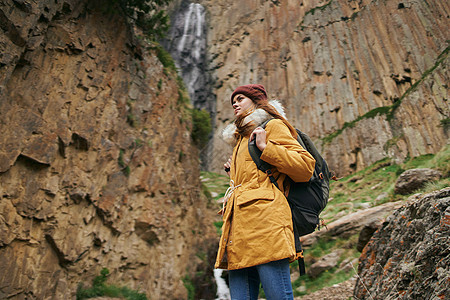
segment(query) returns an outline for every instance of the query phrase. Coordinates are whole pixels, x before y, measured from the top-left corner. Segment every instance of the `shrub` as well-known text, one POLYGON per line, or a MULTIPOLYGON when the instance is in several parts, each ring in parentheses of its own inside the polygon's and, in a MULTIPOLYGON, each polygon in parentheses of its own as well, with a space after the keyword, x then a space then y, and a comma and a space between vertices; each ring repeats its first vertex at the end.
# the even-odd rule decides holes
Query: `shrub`
POLYGON ((172 57, 169 52, 166 51, 161 45, 157 44, 156 45, 154 48, 156 50, 156 54, 158 58, 165 68, 170 70, 176 72, 177 69, 174 61, 172 57))
POLYGON ((444 131, 448 131, 450 127, 450 118, 447 118, 440 120, 440 126, 444 128, 444 131))
POLYGON ((206 110, 192 109, 192 116, 193 126, 191 135, 193 140, 194 144, 200 148, 204 148, 207 144, 209 139, 209 135, 212 129, 211 123, 211 119, 209 114, 206 110))
POLYGON ((145 34, 151 39, 155 40, 163 38, 169 27, 169 18, 165 11, 160 8, 168 4, 171 0, 110 0, 108 2, 112 8, 118 7, 125 15, 134 20, 139 27, 141 27, 145 34))
POLYGON ((102 296, 115 297, 120 297, 125 299, 136 300, 147 300, 146 294, 127 288, 129 287, 119 287, 115 285, 107 285, 106 282, 108 278, 109 274, 109 270, 107 268, 103 268, 100 273, 100 275, 95 277, 91 288, 84 288, 82 282, 78 287, 76 295, 76 299, 80 300, 102 296))
POLYGON ((191 279, 187 274, 182 280, 186 289, 187 289, 188 295, 188 300, 193 300, 195 296, 195 287, 191 279))

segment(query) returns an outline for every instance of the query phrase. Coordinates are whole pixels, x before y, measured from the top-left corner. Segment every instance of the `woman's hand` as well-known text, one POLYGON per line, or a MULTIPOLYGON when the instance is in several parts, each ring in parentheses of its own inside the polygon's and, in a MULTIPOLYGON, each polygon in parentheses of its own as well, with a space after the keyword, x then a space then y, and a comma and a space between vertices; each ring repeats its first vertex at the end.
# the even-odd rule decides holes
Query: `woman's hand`
POLYGON ((230 173, 231 161, 232 163, 231 156, 224 165, 225 172, 226 172, 229 177, 230 175, 230 173))
POLYGON ((255 143, 259 150, 263 151, 267 145, 266 142, 266 132, 262 127, 258 127, 254 129, 250 136, 250 141, 251 141, 256 138, 255 143))

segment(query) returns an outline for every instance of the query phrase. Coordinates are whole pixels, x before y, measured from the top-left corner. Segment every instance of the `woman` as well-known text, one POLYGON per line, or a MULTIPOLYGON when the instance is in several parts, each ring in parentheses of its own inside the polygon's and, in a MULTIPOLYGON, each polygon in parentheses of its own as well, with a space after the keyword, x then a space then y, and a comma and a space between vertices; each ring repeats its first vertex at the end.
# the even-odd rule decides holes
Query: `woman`
POLYGON ((234 145, 232 157, 224 165, 225 169, 230 177, 230 186, 224 198, 224 207, 221 212, 224 221, 215 268, 229 269, 230 290, 232 299, 257 299, 261 282, 267 299, 294 299, 290 280, 289 263, 297 259, 296 255, 291 212, 286 199, 283 194, 284 190, 283 183, 286 176, 297 182, 308 181, 313 174, 315 159, 297 143, 295 130, 286 120, 282 106, 278 101, 268 101, 265 88, 261 85, 252 84, 238 87, 231 95, 231 101, 236 119, 234 123, 226 127, 222 135, 226 141, 234 145), (248 141, 254 139, 262 153, 261 159, 276 167, 272 171, 282 191, 273 185, 268 176, 257 168, 248 151, 248 141), (270 119, 274 119, 267 123, 265 129, 258 126, 270 119))

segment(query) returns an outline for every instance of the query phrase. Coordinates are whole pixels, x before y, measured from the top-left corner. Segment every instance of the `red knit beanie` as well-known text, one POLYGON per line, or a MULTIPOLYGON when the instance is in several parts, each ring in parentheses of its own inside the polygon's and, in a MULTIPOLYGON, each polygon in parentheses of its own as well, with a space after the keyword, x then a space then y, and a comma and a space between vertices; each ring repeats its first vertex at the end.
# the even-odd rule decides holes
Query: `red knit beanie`
POLYGON ((254 102, 260 100, 267 101, 267 94, 265 89, 263 85, 257 84, 248 84, 250 85, 245 85, 237 87, 234 91, 231 96, 231 103, 233 103, 233 98, 238 94, 242 94, 249 98, 254 102))

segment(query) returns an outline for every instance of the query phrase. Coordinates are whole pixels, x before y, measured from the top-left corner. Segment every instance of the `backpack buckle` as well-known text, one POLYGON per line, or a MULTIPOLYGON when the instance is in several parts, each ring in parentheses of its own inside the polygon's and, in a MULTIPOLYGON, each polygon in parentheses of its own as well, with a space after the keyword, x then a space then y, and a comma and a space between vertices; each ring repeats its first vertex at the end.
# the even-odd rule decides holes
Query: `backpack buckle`
POLYGON ((320 218, 320 222, 318 228, 319 226, 319 231, 320 229, 320 227, 326 227, 324 228, 328 230, 328 229, 326 225, 325 220, 322 218, 320 218))

